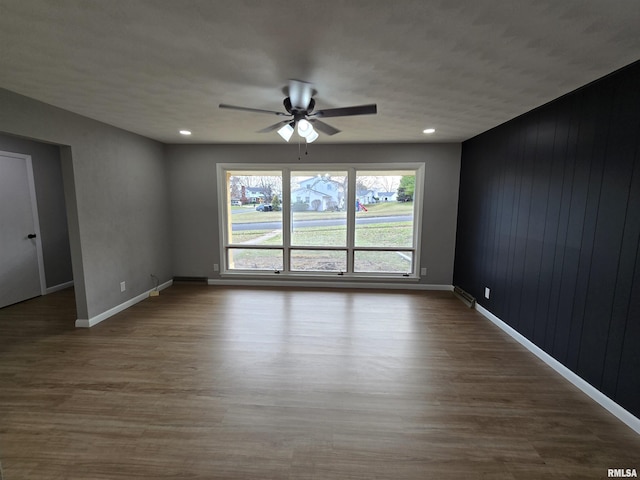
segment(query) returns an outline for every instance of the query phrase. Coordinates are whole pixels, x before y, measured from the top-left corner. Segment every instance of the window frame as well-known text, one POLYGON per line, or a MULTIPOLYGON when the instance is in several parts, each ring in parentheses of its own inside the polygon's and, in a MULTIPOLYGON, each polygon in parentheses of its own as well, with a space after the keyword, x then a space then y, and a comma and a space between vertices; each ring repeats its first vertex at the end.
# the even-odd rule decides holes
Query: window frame
POLYGON ((287 163, 218 163, 216 167, 219 210, 219 218, 220 276, 224 278, 292 278, 319 279, 336 278, 354 280, 359 279, 374 280, 378 279, 404 281, 416 281, 420 279, 419 271, 422 240, 422 222, 423 210, 425 163, 419 162, 408 162, 404 163, 309 163, 305 164, 287 163), (228 187, 228 177, 241 171, 245 174, 259 175, 263 172, 281 171, 282 177, 281 203, 282 207, 282 245, 251 245, 250 249, 266 249, 283 251, 283 271, 239 269, 229 269, 229 250, 233 248, 245 248, 247 245, 233 244, 229 243, 229 231, 231 227, 230 205, 231 193, 228 187), (359 172, 392 172, 414 170, 416 187, 413 200, 413 247, 356 247, 354 242, 356 217, 355 213, 356 195, 356 180, 359 172), (319 170, 346 171, 348 178, 346 205, 346 221, 347 239, 346 246, 296 246, 291 244, 291 172, 311 172, 315 174, 319 170), (365 272, 354 272, 354 259, 356 251, 406 251, 412 254, 412 273, 365 272), (347 272, 291 271, 290 250, 325 250, 346 251, 347 272))

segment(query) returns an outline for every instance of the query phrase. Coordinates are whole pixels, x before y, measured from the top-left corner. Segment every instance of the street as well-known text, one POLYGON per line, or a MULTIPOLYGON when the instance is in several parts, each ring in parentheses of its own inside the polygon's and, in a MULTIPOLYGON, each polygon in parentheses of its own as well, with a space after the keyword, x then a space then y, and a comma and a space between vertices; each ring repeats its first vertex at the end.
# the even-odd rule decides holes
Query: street
MULTIPOLYGON (((400 222, 413 221, 413 215, 398 215, 396 216, 372 217, 360 217, 356 218, 356 225, 364 224, 400 222)), ((293 226, 294 229, 313 227, 332 226, 345 225, 346 219, 319 219, 317 220, 306 220, 294 221, 293 226)), ((244 223, 232 224, 232 231, 263 230, 273 230, 281 228, 281 222, 258 222, 254 223, 244 223)))

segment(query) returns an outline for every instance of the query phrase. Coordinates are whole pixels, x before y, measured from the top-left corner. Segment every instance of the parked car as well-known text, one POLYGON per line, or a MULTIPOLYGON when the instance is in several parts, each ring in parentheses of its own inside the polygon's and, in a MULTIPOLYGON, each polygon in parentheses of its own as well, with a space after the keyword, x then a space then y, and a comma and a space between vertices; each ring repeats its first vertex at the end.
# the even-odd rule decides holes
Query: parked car
POLYGON ((231 206, 242 206, 242 201, 240 200, 231 200, 231 206))
POLYGON ((273 208, 271 204, 260 204, 256 206, 256 211, 266 212, 269 211, 273 211, 273 208))

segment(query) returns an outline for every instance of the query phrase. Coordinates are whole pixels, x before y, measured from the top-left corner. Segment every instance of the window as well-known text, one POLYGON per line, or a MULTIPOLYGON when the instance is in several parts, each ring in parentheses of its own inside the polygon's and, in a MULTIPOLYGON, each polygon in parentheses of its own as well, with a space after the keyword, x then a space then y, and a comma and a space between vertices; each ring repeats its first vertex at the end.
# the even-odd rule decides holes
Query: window
POLYGON ((350 277, 415 277, 420 235, 418 207, 421 196, 422 168, 419 164, 392 168, 324 165, 314 164, 301 166, 240 167, 235 165, 219 165, 221 205, 225 205, 221 220, 221 229, 224 264, 223 272, 236 274, 335 275, 350 277))
POLYGON ((227 223, 226 233, 228 249, 226 251, 226 266, 228 270, 269 271, 279 271, 284 268, 283 249, 262 248, 268 246, 282 246, 282 211, 280 204, 282 185, 282 173, 278 171, 265 171, 257 173, 246 171, 244 172, 227 172, 227 190, 230 202, 237 201, 242 205, 228 209, 226 217, 227 223))
POLYGON ((402 185, 408 184, 415 185, 416 172, 406 171, 389 174, 379 171, 370 171, 358 170, 356 178, 356 216, 354 242, 354 272, 379 272, 396 273, 413 272, 413 249, 415 237, 414 206, 413 197, 414 191, 404 192, 402 185))

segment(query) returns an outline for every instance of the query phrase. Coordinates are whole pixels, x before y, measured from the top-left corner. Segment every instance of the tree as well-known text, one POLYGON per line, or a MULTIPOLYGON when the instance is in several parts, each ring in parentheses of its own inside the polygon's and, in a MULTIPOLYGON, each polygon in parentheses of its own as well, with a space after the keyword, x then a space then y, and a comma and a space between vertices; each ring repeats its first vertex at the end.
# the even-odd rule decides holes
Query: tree
POLYGON ((359 175, 356 180, 356 184, 357 192, 365 192, 375 189, 377 181, 377 176, 369 176, 359 175))
POLYGON ((280 211, 281 209, 281 202, 278 195, 276 194, 274 194, 272 198, 272 206, 274 211, 280 211))
POLYGON ((240 177, 234 176, 229 176, 230 198, 233 200, 246 200, 246 198, 243 199, 242 190, 242 185, 240 177))
POLYGON ((378 182, 378 183, 384 192, 391 192, 396 191, 399 185, 400 176, 394 175, 385 175, 376 177, 378 182))
POLYGON ((260 188, 265 197, 265 201, 268 203, 272 203, 274 195, 281 193, 282 189, 282 178, 279 176, 257 176, 258 181, 256 186, 260 188))
POLYGON ((241 194, 240 190, 243 187, 257 188, 263 194, 265 203, 271 203, 274 195, 281 195, 282 191, 282 176, 258 175, 247 175, 245 176, 231 176, 229 182, 232 198, 240 198, 241 194))
POLYGON ((413 199, 415 188, 415 178, 414 174, 409 176, 402 176, 397 192, 397 200, 403 202, 412 201, 413 199))
POLYGON ((362 177, 359 177, 356 182, 356 191, 358 196, 363 195, 364 195, 370 190, 372 190, 372 184, 365 182, 362 181, 362 177))

